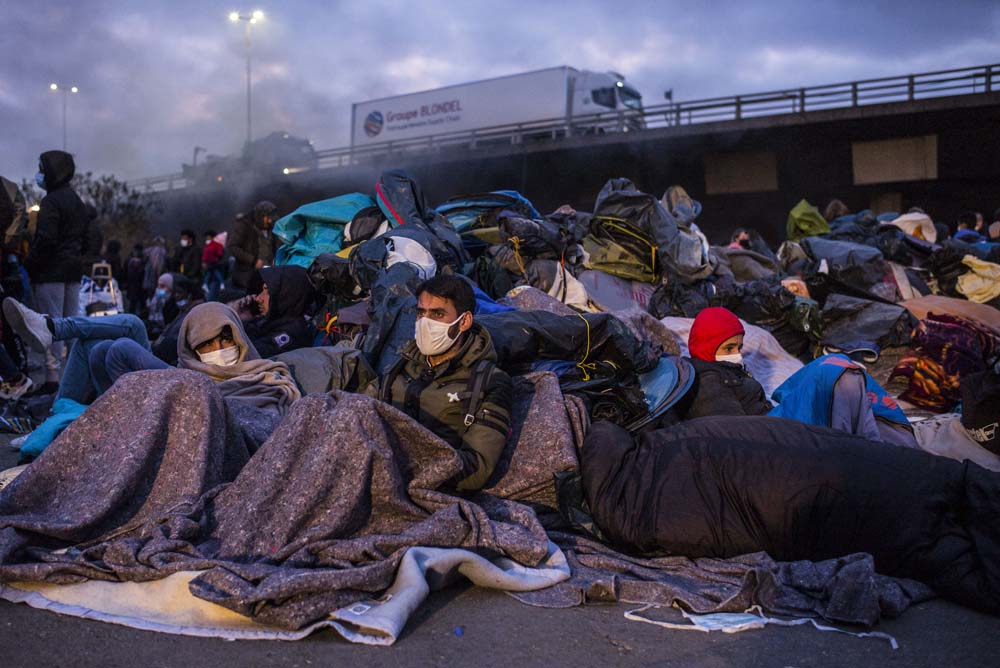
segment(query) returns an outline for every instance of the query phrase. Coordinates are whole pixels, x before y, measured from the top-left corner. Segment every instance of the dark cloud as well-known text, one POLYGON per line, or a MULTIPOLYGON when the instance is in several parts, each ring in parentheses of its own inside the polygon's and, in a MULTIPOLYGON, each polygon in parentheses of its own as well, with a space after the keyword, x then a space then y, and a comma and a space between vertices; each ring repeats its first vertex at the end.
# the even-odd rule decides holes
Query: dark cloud
MULTIPOLYGON (((320 148, 347 144, 351 102, 560 64, 623 72, 653 105, 669 87, 680 100, 1000 62, 1000 9, 995 2, 770 2, 578 2, 571 4, 493 1, 403 3, 382 1, 328 3, 274 0, 261 3, 268 19, 254 28, 254 124, 256 137, 280 129, 313 139, 320 148)), ((51 80, 79 86, 82 91, 69 99, 69 149, 76 153, 82 168, 131 178, 179 170, 197 144, 219 155, 239 150, 245 134, 243 28, 225 19, 235 4, 186 0, 141 3, 125 0, 20 3, 0 0, 3 22, 0 61, 0 173, 17 178, 33 174, 38 152, 61 144, 61 97, 47 88, 51 80)))

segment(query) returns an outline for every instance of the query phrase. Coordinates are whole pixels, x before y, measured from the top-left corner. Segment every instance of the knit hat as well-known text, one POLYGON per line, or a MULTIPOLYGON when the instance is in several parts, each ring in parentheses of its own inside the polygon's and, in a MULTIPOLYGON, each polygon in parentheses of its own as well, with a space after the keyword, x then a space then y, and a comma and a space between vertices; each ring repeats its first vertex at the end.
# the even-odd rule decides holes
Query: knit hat
POLYGON ((727 309, 722 307, 712 307, 701 310, 694 321, 690 331, 688 345, 691 357, 705 361, 715 361, 718 348, 725 341, 731 337, 738 335, 745 334, 745 330, 737 316, 727 309))

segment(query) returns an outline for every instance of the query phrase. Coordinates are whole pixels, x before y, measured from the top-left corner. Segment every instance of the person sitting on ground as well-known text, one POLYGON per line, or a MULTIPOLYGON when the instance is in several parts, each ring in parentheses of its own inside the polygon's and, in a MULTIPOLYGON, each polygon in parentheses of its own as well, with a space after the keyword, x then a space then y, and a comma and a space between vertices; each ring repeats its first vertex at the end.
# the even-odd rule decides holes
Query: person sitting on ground
POLYGON ((176 273, 174 277, 172 300, 177 309, 177 314, 156 339, 152 345, 151 350, 158 358, 167 363, 173 365, 177 364, 177 344, 181 323, 189 311, 205 301, 202 286, 176 273))
POLYGON ((147 320, 151 336, 158 336, 165 328, 171 322, 175 319, 179 311, 173 299, 174 281, 174 275, 168 272, 159 276, 154 293, 148 301, 147 306, 148 311, 147 320))
POLYGON ((95 347, 101 342, 127 338, 139 347, 148 350, 149 342, 145 324, 135 315, 123 314, 94 317, 79 316, 53 317, 33 311, 9 296, 3 300, 3 313, 11 327, 30 348, 42 353, 51 348, 53 342, 74 340, 67 357, 64 370, 56 391, 56 398, 66 398, 80 404, 88 404, 109 386, 103 364, 94 364, 94 374, 91 369, 91 358, 95 347))
POLYGON ((967 211, 962 213, 959 217, 957 223, 957 230, 954 235, 953 239, 966 243, 972 244, 986 241, 986 238, 975 229, 976 223, 976 213, 967 211))
MULTIPOLYGON (((51 346, 53 341, 76 339, 71 349, 57 397, 70 399, 80 404, 89 404, 126 372, 175 368, 156 357, 150 350, 145 325, 135 316, 128 314, 94 317, 75 316, 64 318, 52 318, 33 311, 10 297, 3 301, 3 312, 12 326, 31 348, 41 351, 51 346)), ((218 303, 206 303, 193 308, 182 321, 177 345, 178 367, 205 373, 218 383, 223 396, 246 401, 259 408, 283 414, 301 395, 286 365, 280 362, 262 359, 247 336, 239 317, 229 306, 218 303)))
POLYGON ((477 490, 488 481, 503 451, 510 433, 512 386, 510 377, 496 366, 496 354, 489 332, 474 321, 475 299, 471 285, 460 276, 438 275, 417 286, 417 317, 414 340, 402 347, 400 360, 389 369, 382 380, 380 398, 408 414, 455 448, 462 461, 462 476, 454 482, 459 490, 477 490))
POLYGON ((291 265, 259 269, 251 279, 248 287, 249 295, 231 305, 243 321, 247 334, 260 354, 267 357, 312 345, 316 331, 307 319, 314 300, 314 290, 306 268, 291 265))
POLYGON ((742 249, 749 250, 751 244, 749 232, 746 228, 737 228, 731 236, 730 242, 727 247, 733 249, 742 249))

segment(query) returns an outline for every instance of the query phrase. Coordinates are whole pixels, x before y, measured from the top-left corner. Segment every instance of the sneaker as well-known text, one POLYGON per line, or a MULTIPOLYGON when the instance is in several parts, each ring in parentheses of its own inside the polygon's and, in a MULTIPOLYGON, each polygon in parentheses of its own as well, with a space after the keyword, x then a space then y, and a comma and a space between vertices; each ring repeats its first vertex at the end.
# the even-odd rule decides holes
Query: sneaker
POLYGON ((20 382, 6 381, 0 384, 0 398, 8 400, 15 400, 19 399, 31 390, 34 384, 30 377, 23 374, 20 382))
POLYGON ((3 313, 13 329, 23 340, 35 350, 43 353, 52 345, 53 337, 47 325, 45 316, 28 308, 13 298, 9 297, 3 300, 3 313))
POLYGON ((10 449, 19 451, 26 441, 31 432, 27 433, 17 437, 10 440, 8 446, 9 444, 10 449))

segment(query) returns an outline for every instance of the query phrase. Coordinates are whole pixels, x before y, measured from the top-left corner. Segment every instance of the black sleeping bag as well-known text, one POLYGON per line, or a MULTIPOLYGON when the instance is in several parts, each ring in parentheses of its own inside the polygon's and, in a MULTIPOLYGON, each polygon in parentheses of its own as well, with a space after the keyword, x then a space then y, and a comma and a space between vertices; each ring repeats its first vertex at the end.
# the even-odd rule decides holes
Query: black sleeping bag
POLYGON ((872 554, 879 573, 924 581, 943 597, 1000 615, 1000 475, 968 462, 961 462, 918 451, 870 441, 848 434, 777 417, 705 417, 632 437, 625 430, 606 422, 594 424, 583 445, 581 472, 583 488, 595 521, 614 546, 634 554, 666 554, 726 558, 763 550, 779 561, 822 560, 860 552, 872 554))

